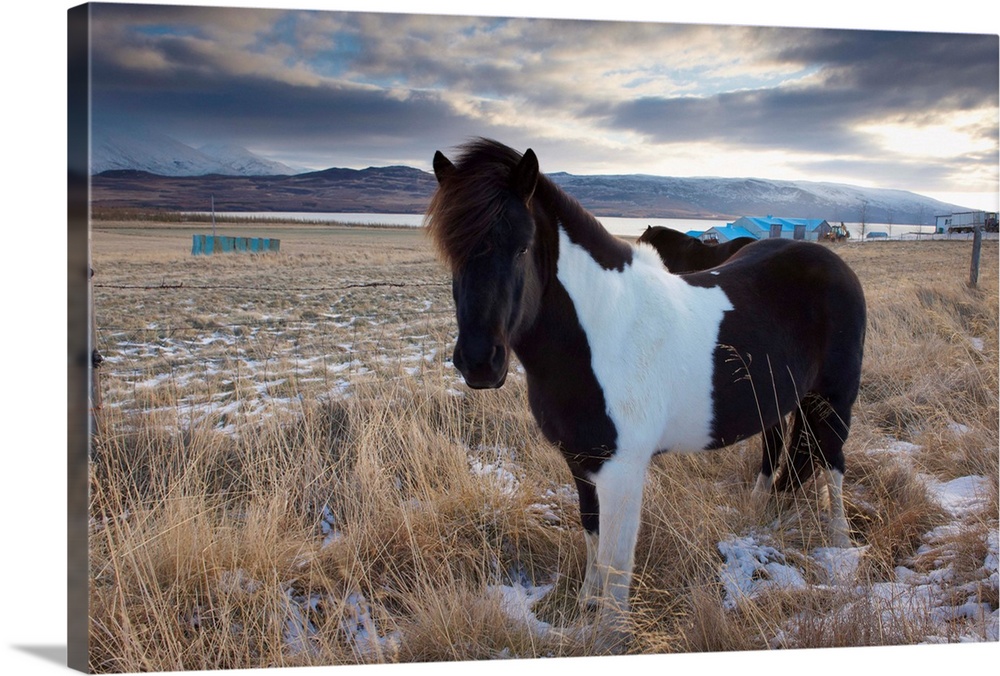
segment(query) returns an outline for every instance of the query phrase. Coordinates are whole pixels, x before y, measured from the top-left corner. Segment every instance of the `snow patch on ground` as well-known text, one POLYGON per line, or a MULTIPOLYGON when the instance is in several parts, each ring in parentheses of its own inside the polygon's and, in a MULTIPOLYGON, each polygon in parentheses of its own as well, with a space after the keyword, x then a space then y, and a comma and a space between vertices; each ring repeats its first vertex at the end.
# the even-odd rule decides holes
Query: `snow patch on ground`
POLYGON ((725 609, 734 609, 746 598, 753 598, 773 590, 805 589, 807 584, 800 570, 788 564, 783 554, 774 547, 761 544, 755 536, 733 537, 718 544, 718 548, 725 560, 719 574, 725 594, 722 604, 725 609))
POLYGON ((990 485, 987 477, 977 476, 965 476, 946 482, 942 482, 924 474, 922 478, 932 496, 953 518, 958 519, 974 514, 988 507, 990 485))
POLYGON ((338 637, 345 641, 359 657, 377 657, 397 650, 401 636, 397 631, 384 636, 379 634, 372 618, 370 604, 361 592, 351 592, 341 601, 331 595, 317 594, 305 595, 288 588, 285 593, 286 600, 285 607, 286 616, 284 624, 283 637, 285 647, 292 654, 319 654, 318 640, 329 640, 321 634, 320 628, 327 613, 339 613, 338 627, 338 637))
POLYGON ((536 586, 521 580, 517 580, 511 585, 494 585, 486 587, 488 594, 498 597, 501 609, 506 616, 514 621, 524 625, 535 634, 541 636, 547 633, 553 626, 537 619, 532 610, 533 606, 552 590, 553 584, 536 586))
MULTIPOLYGON (((732 611, 742 602, 778 590, 793 592, 809 588, 806 568, 823 571, 826 580, 822 583, 857 599, 844 605, 838 613, 847 619, 857 610, 878 615, 884 628, 907 623, 912 626, 931 627, 924 643, 1000 641, 998 611, 979 599, 990 596, 983 588, 996 590, 998 582, 998 532, 992 529, 984 537, 986 554, 978 574, 959 579, 954 568, 954 538, 968 531, 970 519, 974 521, 990 504, 991 482, 984 476, 968 476, 942 481, 925 474, 919 474, 929 494, 953 520, 926 533, 912 560, 912 566, 897 566, 891 581, 866 584, 857 579, 857 573, 866 551, 865 547, 815 549, 804 559, 808 566, 791 564, 786 555, 768 543, 768 534, 734 536, 718 544, 725 561, 720 568, 719 576, 724 588, 723 607, 732 611)), ((892 441, 887 447, 868 451, 902 463, 911 463, 921 447, 908 442, 892 441)), ((794 627, 773 639, 773 647, 793 647, 794 627)), ((953 428, 954 433, 967 433, 965 426, 953 428)), ((822 624, 832 620, 811 618, 811 622, 822 624)))
POLYGON ((494 447, 479 446, 476 450, 469 450, 469 458, 470 472, 504 495, 511 496, 515 495, 520 484, 520 480, 517 475, 517 467, 514 461, 511 449, 502 446, 494 447))

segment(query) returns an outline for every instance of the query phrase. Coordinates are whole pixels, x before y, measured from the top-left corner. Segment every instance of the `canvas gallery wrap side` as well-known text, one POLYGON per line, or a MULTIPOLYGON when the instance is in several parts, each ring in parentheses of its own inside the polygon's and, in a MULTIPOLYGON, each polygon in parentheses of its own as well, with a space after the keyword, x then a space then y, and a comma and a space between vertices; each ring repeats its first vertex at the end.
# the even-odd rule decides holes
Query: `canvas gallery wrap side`
POLYGON ((69 666, 94 674, 438 664, 492 660, 698 653, 702 660, 763 659, 767 649, 998 644, 998 544, 997 35, 181 5, 91 3, 68 10, 69 666))

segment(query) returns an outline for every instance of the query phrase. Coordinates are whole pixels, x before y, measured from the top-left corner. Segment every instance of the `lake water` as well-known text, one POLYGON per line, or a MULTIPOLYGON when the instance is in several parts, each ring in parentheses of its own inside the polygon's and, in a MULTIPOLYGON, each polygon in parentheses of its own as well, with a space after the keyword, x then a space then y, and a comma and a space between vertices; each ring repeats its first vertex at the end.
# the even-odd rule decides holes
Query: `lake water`
MULTIPOLYGON (((373 225, 382 226, 389 225, 419 227, 423 222, 423 214, 319 213, 287 212, 216 212, 229 217, 255 219, 278 219, 332 222, 355 225, 373 225)), ((701 232, 716 226, 722 227, 736 219, 727 220, 600 217, 600 221, 609 232, 620 236, 637 237, 650 225, 668 227, 682 232, 695 231, 701 232)), ((867 231, 884 231, 894 238, 913 233, 929 234, 935 230, 933 226, 926 226, 898 224, 877 224, 869 223, 866 227, 867 231)), ((845 223, 854 238, 860 237, 861 226, 857 223, 845 223)))
MULTIPOLYGON (((423 214, 379 214, 357 213, 311 213, 289 212, 216 212, 216 215, 237 218, 260 219, 279 219, 332 222, 354 225, 375 225, 380 226, 391 225, 419 227, 423 222, 423 214)), ((727 221, 719 220, 600 217, 600 221, 611 233, 622 236, 638 236, 650 225, 668 227, 685 232, 690 231, 703 231, 715 226, 725 226, 727 221)))

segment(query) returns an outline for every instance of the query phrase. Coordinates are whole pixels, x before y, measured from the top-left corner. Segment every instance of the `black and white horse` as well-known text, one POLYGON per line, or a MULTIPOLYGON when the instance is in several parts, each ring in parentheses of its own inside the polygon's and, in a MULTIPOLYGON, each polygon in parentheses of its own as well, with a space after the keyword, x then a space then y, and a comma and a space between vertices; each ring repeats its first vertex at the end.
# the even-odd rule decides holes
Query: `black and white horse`
POLYGON ((708 244, 695 237, 663 226, 649 226, 638 239, 638 243, 647 243, 655 248, 669 271, 678 274, 709 269, 724 262, 743 247, 758 240, 751 237, 741 237, 717 244, 708 244))
POLYGON ((842 500, 843 450, 859 385, 866 318, 865 302, 858 278, 838 256, 819 244, 770 239, 743 249, 716 269, 680 276, 669 273, 651 246, 630 244, 609 234, 598 221, 544 175, 532 150, 521 154, 492 140, 480 139, 466 144, 454 164, 439 151, 432 162, 439 185, 428 209, 426 228, 452 273, 458 332, 453 361, 470 388, 497 388, 504 384, 512 350, 524 367, 531 410, 545 437, 563 453, 578 488, 588 559, 580 603, 598 606, 616 628, 627 611, 645 473, 652 457, 661 452, 690 452, 723 447, 763 431, 765 451, 757 488, 772 490, 772 460, 782 444, 784 415, 794 413, 788 471, 778 475, 805 479, 815 458, 829 474, 832 542, 842 547, 850 544, 842 500))

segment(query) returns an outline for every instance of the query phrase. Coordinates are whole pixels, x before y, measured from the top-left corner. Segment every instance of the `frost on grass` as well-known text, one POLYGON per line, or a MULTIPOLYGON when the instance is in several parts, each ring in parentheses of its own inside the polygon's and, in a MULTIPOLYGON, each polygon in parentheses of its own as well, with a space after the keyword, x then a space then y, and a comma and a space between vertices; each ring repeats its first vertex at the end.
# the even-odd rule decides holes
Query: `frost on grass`
MULTIPOLYGON (((372 618, 370 605, 364 595, 356 591, 341 599, 329 593, 302 593, 287 583, 281 589, 282 637, 284 648, 292 655, 304 654, 319 655, 324 641, 345 642, 359 658, 380 657, 397 649, 399 644, 399 634, 380 635, 372 618), (331 625, 335 625, 335 630, 330 632, 331 625)), ((244 569, 222 570, 216 582, 219 592, 229 598, 246 598, 268 592, 264 583, 254 579, 244 569)), ((203 608, 197 607, 188 614, 187 621, 191 626, 198 626, 203 608)), ((242 625, 234 625, 234 631, 243 631, 242 625)))
POLYGON ((503 495, 514 496, 520 483, 516 473, 517 469, 512 457, 511 449, 501 446, 492 447, 480 446, 476 449, 469 451, 470 472, 503 495))
POLYGON ((318 313, 322 321, 289 321, 280 315, 252 312, 252 323, 234 323, 231 307, 224 306, 217 314, 207 315, 191 326, 180 320, 149 322, 137 329, 109 328, 100 332, 100 349, 105 361, 101 371, 104 405, 128 414, 176 413, 177 423, 171 431, 179 433, 198 427, 237 437, 239 427, 260 424, 268 419, 301 409, 303 401, 341 400, 352 397, 359 383, 431 378, 440 381, 454 396, 464 396, 457 372, 447 364, 446 354, 454 339, 451 314, 428 312, 432 302, 425 297, 406 301, 396 311, 380 313, 378 317, 355 313, 348 315, 318 313))
MULTIPOLYGON (((997 641, 1000 637, 998 611, 982 600, 985 590, 991 590, 995 599, 998 584, 997 565, 997 531, 991 528, 984 537, 985 556, 977 574, 959 577, 955 570, 955 540, 968 531, 968 524, 980 520, 990 505, 991 483, 987 477, 971 475, 942 482, 929 474, 917 473, 929 495, 951 517, 951 521, 924 534, 921 544, 913 558, 913 563, 920 562, 925 565, 900 566, 896 568, 896 581, 883 596, 896 609, 901 607, 904 612, 921 613, 938 629, 935 634, 927 636, 925 640, 930 643, 953 640, 956 635, 960 641, 997 641)), ((964 425, 952 422, 951 431, 961 434, 968 430, 964 425)), ((897 451, 901 442, 893 442, 887 452, 891 454, 897 451)), ((910 457, 919 447, 908 444, 905 449, 910 457)))
POLYGON ((774 547, 760 543, 755 536, 732 538, 719 543, 718 548, 725 560, 720 571, 720 576, 724 589, 723 608, 734 609, 746 598, 752 599, 770 591, 779 590, 802 589, 806 588, 806 581, 799 569, 787 563, 784 555, 774 547))
POLYGON ((329 505, 324 505, 321 513, 319 525, 323 537, 322 548, 326 548, 342 540, 343 535, 337 526, 337 521, 329 505))
POLYGON ((285 618, 282 636, 286 648, 290 654, 320 654, 320 642, 331 640, 326 621, 328 612, 339 614, 335 639, 345 642, 359 658, 377 658, 397 650, 399 645, 399 635, 395 632, 384 636, 379 634, 372 618, 370 604, 361 592, 350 592, 342 601, 329 594, 302 594, 288 587, 285 592, 285 618))
POLYGON ((839 586, 848 584, 854 581, 862 558, 868 547, 837 548, 830 547, 826 548, 818 548, 812 552, 811 558, 823 572, 825 577, 825 584, 832 586, 839 586))
MULTIPOLYGON (((810 552, 803 560, 811 571, 821 571, 826 580, 819 585, 842 595, 845 603, 825 618, 794 616, 771 642, 773 647, 796 647, 796 628, 804 622, 814 631, 818 626, 832 636, 838 623, 849 623, 859 616, 875 618, 889 636, 896 628, 901 637, 908 626, 926 630, 922 643, 998 641, 998 612, 987 599, 995 598, 998 582, 998 535, 994 528, 983 534, 984 555, 980 569, 959 574, 954 565, 960 554, 957 541, 969 535, 969 523, 981 522, 990 504, 991 482, 984 476, 966 476, 943 482, 930 475, 917 473, 930 496, 952 520, 923 534, 921 544, 911 559, 896 567, 890 581, 866 583, 858 580, 857 571, 867 548, 821 548, 810 552)), ((725 590, 723 606, 731 611, 745 600, 754 600, 777 590, 793 592, 811 587, 805 583, 806 569, 790 564, 786 555, 767 543, 767 535, 752 535, 720 541, 718 547, 725 560, 719 574, 725 590)), ((914 457, 921 448, 909 442, 891 441, 887 447, 868 451, 915 470, 914 457)))
POLYGON ((529 505, 528 510, 539 519, 542 523, 559 530, 572 529, 572 525, 565 522, 564 512, 566 505, 577 505, 577 496, 575 488, 567 484, 554 484, 542 492, 539 500, 529 505))
POLYGON ((547 633, 551 629, 551 625, 538 619, 532 610, 533 606, 552 590, 553 584, 538 586, 533 585, 521 579, 517 579, 510 585, 492 585, 487 588, 488 594, 496 597, 505 616, 519 624, 523 625, 535 634, 541 636, 547 633))

